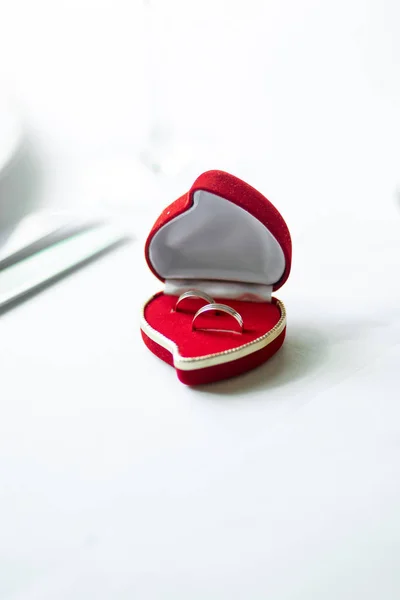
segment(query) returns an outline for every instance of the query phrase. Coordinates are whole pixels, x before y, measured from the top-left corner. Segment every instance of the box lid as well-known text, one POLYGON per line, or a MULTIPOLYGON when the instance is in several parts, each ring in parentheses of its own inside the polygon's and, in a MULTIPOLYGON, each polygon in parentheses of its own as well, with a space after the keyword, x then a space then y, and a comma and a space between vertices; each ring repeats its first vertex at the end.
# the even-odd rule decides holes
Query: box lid
POLYGON ((201 174, 188 191, 164 210, 153 226, 147 239, 145 249, 146 260, 153 273, 162 281, 175 280, 203 280, 223 282, 233 282, 269 286, 276 291, 284 284, 290 274, 292 249, 290 233, 284 219, 271 202, 255 189, 240 179, 224 171, 212 170, 201 174))

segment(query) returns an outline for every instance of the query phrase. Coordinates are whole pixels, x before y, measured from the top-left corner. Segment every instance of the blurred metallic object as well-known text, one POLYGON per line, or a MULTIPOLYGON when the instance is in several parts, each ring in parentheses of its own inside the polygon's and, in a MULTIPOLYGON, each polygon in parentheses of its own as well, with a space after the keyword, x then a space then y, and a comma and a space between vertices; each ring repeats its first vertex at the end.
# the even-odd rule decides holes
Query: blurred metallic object
POLYGON ((0 271, 33 254, 69 237, 81 232, 91 229, 97 225, 101 224, 100 220, 89 220, 67 217, 63 215, 41 212, 37 212, 28 215, 22 219, 19 223, 0 233, 0 271))
POLYGON ((0 253, 0 310, 36 291, 40 290, 95 258, 130 239, 122 230, 112 224, 87 222, 70 222, 63 226, 49 229, 44 226, 41 235, 24 246, 14 246, 14 251, 8 254, 0 253))

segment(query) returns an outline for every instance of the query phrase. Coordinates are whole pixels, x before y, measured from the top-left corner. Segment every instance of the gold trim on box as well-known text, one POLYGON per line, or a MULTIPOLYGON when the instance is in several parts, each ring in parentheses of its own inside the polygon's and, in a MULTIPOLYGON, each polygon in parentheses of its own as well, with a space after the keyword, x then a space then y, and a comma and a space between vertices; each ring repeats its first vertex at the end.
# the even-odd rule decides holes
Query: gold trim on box
POLYGON ((276 303, 281 312, 281 316, 277 324, 270 330, 262 336, 239 347, 212 354, 196 357, 182 357, 179 353, 178 346, 171 340, 153 328, 146 320, 144 315, 146 306, 157 294, 145 302, 142 308, 140 326, 143 332, 153 341, 167 350, 172 354, 174 366, 177 370, 191 371, 218 365, 242 358, 259 350, 267 346, 275 340, 283 331, 286 325, 286 310, 284 305, 280 300, 276 299, 276 303))

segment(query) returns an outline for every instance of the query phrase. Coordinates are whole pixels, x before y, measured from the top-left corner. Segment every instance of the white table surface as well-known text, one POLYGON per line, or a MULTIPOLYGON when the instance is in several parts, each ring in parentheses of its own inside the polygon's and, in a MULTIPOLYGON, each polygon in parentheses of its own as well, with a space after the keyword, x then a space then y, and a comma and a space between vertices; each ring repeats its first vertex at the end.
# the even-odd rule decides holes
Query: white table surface
MULTIPOLYGON (((301 5, 288 2, 271 14, 266 39, 267 71, 266 88, 259 85, 253 98, 259 121, 251 132, 244 112, 239 119, 240 155, 227 161, 234 172, 259 188, 281 209, 293 233, 294 253, 292 277, 277 295, 287 304, 289 334, 282 350, 264 366, 240 378, 192 390, 179 383, 172 368, 158 360, 143 346, 138 329, 138 313, 143 300, 159 287, 143 260, 143 243, 152 221, 164 204, 191 185, 193 173, 161 181, 150 190, 144 178, 120 179, 115 190, 125 208, 133 198, 128 220, 136 240, 0 316, 0 598, 6 600, 355 600, 397 600, 400 596, 400 217, 396 197, 400 177, 399 128, 398 11, 395 3, 338 2, 333 9, 312 0, 301 5)), ((120 117, 107 121, 103 146, 85 120, 90 102, 86 97, 83 111, 62 100, 63 93, 84 76, 86 61, 73 82, 71 72, 63 89, 60 76, 48 105, 45 71, 26 102, 41 157, 43 177, 40 198, 47 204, 56 191, 65 199, 72 189, 71 176, 79 163, 92 176, 98 164, 118 165, 132 153, 120 117), (67 118, 65 130, 53 128, 64 109, 67 118), (90 144, 101 144, 96 156, 90 144)), ((89 3, 79 17, 89 22, 89 3)), ((246 77, 256 83, 256 67, 246 77)), ((245 93, 235 107, 250 100, 245 93)), ((32 69, 38 51, 32 46, 32 69)))

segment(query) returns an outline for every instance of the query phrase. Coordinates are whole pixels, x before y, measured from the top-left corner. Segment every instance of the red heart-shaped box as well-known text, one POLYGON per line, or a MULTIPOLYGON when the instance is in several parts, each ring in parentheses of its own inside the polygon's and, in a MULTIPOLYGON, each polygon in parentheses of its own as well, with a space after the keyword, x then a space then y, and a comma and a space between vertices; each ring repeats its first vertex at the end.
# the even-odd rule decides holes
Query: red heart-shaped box
POLYGON ((281 287, 289 276, 292 251, 290 233, 284 220, 278 211, 262 194, 243 181, 225 172, 214 170, 203 173, 197 178, 190 190, 164 210, 154 225, 148 237, 145 248, 146 260, 153 273, 165 283, 164 290, 151 297, 144 305, 141 318, 141 330, 143 339, 148 348, 161 359, 174 366, 181 382, 191 385, 203 384, 238 375, 263 363, 281 347, 286 334, 286 312, 283 303, 272 297, 272 291, 281 287), (228 304, 243 317, 243 333, 215 328, 216 319, 221 319, 221 315, 204 314, 203 329, 192 331, 192 322, 195 311, 203 304, 192 298, 185 305, 185 310, 174 310, 177 299, 182 293, 192 289, 200 290, 210 295, 217 302, 228 304))

